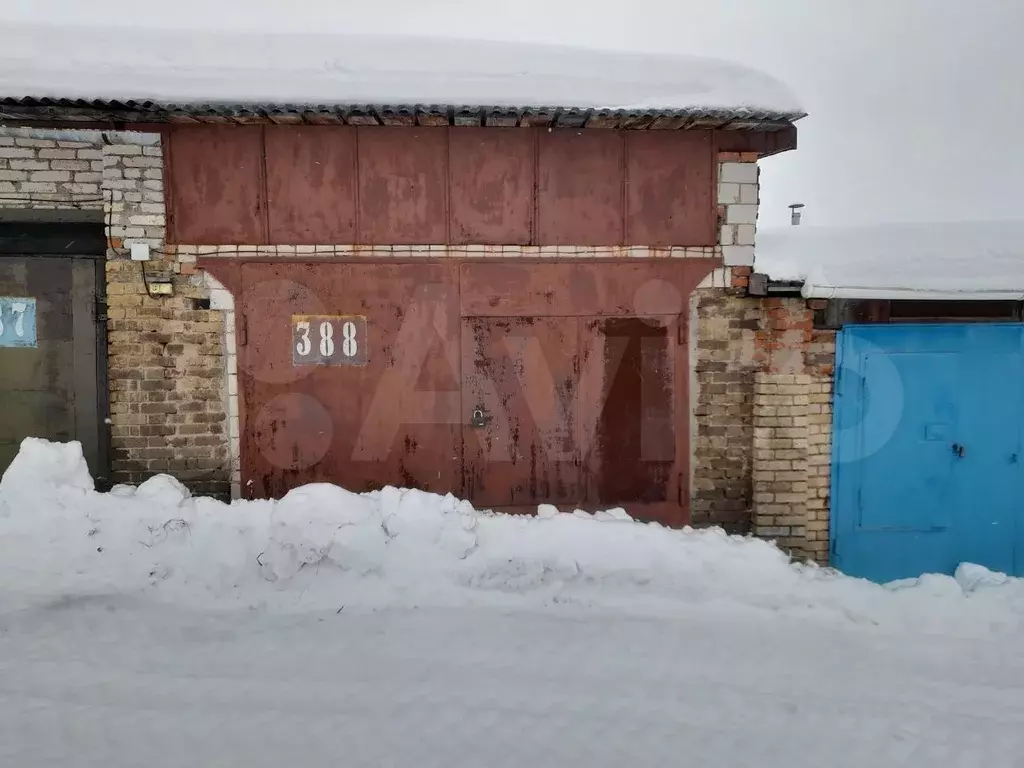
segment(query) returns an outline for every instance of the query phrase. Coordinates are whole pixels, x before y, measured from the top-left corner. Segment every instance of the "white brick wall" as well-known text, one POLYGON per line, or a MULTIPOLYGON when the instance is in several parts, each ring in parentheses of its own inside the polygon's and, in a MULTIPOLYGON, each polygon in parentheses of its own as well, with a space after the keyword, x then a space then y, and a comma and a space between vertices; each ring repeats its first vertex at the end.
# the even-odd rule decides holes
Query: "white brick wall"
MULTIPOLYGON (((0 126, 0 209, 48 209, 103 210, 103 198, 100 184, 102 168, 103 149, 99 140, 71 141, 37 137, 39 132, 29 128, 16 128, 0 126)), ((95 132, 88 132, 84 136, 95 137, 95 132)))
POLYGON ((90 180, 98 175, 105 199, 109 200, 107 238, 122 239, 124 248, 131 242, 141 242, 160 249, 164 247, 166 218, 162 186, 162 164, 161 149, 159 145, 143 147, 137 144, 114 144, 103 147, 100 174, 89 173, 90 180), (157 178, 149 182, 141 178, 139 169, 130 164, 142 160, 152 163, 157 178), (151 153, 147 156, 142 156, 144 148, 151 153), (154 184, 159 184, 159 189, 152 188, 154 184))
POLYGON ((720 183, 748 184, 752 184, 756 186, 758 182, 758 174, 756 162, 741 162, 727 161, 720 164, 720 183))
POLYGON ((735 155, 729 155, 719 165, 718 205, 724 209, 721 219, 720 241, 723 260, 726 267, 753 267, 755 258, 754 250, 759 198, 758 187, 758 169, 755 156, 742 155, 743 161, 734 160, 735 155))

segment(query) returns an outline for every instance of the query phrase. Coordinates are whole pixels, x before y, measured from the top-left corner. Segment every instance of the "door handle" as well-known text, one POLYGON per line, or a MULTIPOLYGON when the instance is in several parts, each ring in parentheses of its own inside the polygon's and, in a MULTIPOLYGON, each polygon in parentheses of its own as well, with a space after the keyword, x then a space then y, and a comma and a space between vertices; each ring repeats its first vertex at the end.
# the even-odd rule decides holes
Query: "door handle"
POLYGON ((963 458, 966 450, 964 445, 957 443, 952 443, 952 450, 959 458, 963 458))

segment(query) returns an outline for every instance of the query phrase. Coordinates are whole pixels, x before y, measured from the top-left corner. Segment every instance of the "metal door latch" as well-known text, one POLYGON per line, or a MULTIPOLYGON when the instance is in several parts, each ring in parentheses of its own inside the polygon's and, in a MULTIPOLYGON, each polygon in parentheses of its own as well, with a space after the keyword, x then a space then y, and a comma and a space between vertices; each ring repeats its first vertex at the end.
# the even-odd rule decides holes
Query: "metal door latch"
POLYGON ((963 458, 965 454, 965 448, 962 444, 956 443, 952 443, 952 450, 959 458, 963 458))

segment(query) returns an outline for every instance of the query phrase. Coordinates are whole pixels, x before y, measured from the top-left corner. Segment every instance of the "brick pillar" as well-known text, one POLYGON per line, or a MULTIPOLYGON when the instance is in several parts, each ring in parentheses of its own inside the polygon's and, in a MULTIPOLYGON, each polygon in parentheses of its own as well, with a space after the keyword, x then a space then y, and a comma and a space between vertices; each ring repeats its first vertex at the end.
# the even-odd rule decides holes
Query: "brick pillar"
POLYGON ((811 559, 824 564, 828 559, 829 521, 829 503, 831 472, 832 390, 832 377, 813 376, 809 387, 807 476, 808 489, 807 504, 807 532, 806 553, 811 559))
POLYGON ((754 394, 754 450, 753 471, 754 489, 753 532, 757 536, 776 540, 781 548, 791 551, 796 558, 810 555, 807 549, 809 480, 808 473, 812 462, 809 435, 809 414, 811 402, 812 377, 806 374, 785 374, 760 372, 755 375, 754 394))
POLYGON ((108 338, 112 469, 115 482, 137 483, 157 473, 171 473, 197 493, 228 497, 231 475, 225 402, 224 313, 206 307, 209 294, 203 276, 194 272, 194 258, 180 257, 164 244, 165 226, 162 149, 156 138, 150 143, 111 144, 103 147, 103 189, 106 199, 108 250, 107 254, 108 338), (134 262, 128 257, 131 243, 145 243, 152 249, 150 262, 134 262), (160 279, 172 281, 172 296, 151 295, 145 283, 160 279))

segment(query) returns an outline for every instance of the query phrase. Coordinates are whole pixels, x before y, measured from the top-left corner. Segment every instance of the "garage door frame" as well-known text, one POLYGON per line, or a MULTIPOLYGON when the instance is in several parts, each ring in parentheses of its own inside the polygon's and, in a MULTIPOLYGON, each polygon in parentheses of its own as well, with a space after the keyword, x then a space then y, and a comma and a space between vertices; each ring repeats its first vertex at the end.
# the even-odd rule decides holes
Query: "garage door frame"
POLYGON ((96 414, 96 434, 93 444, 94 457, 91 469, 98 489, 105 490, 110 487, 111 459, 109 422, 109 394, 106 285, 106 244, 101 212, 82 211, 68 212, 55 212, 54 221, 44 215, 30 215, 50 212, 11 212, 0 219, 0 260, 12 258, 68 259, 90 265, 95 293, 92 318, 95 337, 94 348, 74 345, 76 362, 74 374, 76 392, 95 390, 96 414), (88 364, 88 357, 95 361, 94 365, 88 364), (91 374, 92 382, 84 381, 91 374))
MULTIPOLYGON (((253 378, 273 378, 294 365, 292 357, 261 353, 271 336, 277 349, 290 349, 290 317, 326 314, 364 314, 373 328, 372 303, 398 296, 387 280, 367 280, 365 275, 341 283, 323 271, 333 267, 387 270, 430 267, 445 271, 443 323, 432 315, 434 329, 460 326, 465 317, 625 317, 672 316, 674 321, 667 333, 673 344, 675 416, 687 423, 675 425, 675 478, 663 503, 647 505, 663 524, 684 525, 690 520, 690 385, 692 376, 689 331, 689 302, 695 288, 721 263, 719 259, 576 259, 388 258, 282 259, 274 256, 239 257, 199 257, 198 266, 213 275, 236 296, 235 324, 238 348, 241 479, 247 498, 278 498, 295 486, 310 482, 335 482, 357 490, 371 490, 385 484, 413 485, 403 474, 371 479, 364 475, 353 483, 340 472, 329 471, 338 447, 335 431, 316 430, 324 440, 307 450, 305 421, 321 423, 324 416, 308 397, 293 398, 294 413, 276 403, 281 392, 266 391, 266 403, 253 390, 253 378), (289 460, 275 468, 261 458, 253 438, 271 435, 276 442, 268 452, 277 455, 282 447, 289 460), (256 296, 251 288, 260 281, 285 291, 280 297, 256 296), (274 404, 264 430, 256 421, 272 400, 274 404), (288 419, 296 428, 282 431, 270 424, 288 419), (269 319, 264 307, 277 303, 278 314, 269 319), (256 266, 263 275, 255 278, 251 270, 256 266), (328 286, 353 293, 346 297, 328 286)), ((461 339, 450 340, 458 355, 452 370, 459 373, 460 390, 436 404, 461 434, 475 404, 461 402, 461 339)), ((373 438, 383 432, 375 426, 366 431, 367 418, 363 413, 358 442, 345 448, 349 455, 372 456, 382 448, 373 438)), ((415 483, 426 490, 462 493, 462 471, 458 481, 442 488, 415 483)), ((391 340, 371 336, 369 342, 385 353, 394 352, 391 340)), ((409 311, 392 307, 387 317, 403 320, 409 311)), ((462 439, 452 449, 462 466, 462 439)), ((415 450, 424 441, 410 439, 404 450, 415 450)), ((301 395, 312 394, 304 374, 301 395)), ((383 448, 394 445, 389 431, 383 448)), ((386 416, 396 422, 394 408, 386 416)), ((345 376, 357 379, 353 368, 345 376)), ((284 381, 267 386, 284 387, 284 381)), ((375 463, 382 468, 389 459, 375 463)))

